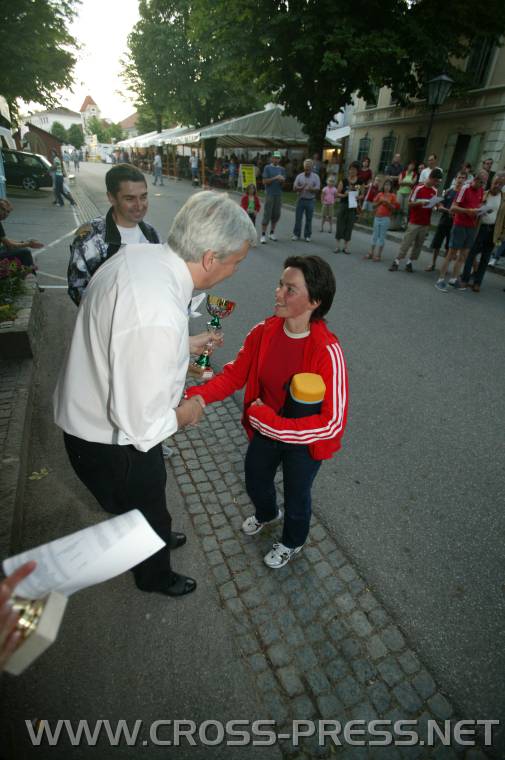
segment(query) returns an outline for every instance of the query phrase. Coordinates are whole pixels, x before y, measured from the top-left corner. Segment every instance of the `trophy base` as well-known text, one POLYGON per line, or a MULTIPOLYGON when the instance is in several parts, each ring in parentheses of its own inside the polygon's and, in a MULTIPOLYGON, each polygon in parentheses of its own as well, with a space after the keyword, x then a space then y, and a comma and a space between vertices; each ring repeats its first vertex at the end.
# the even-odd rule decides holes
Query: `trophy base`
POLYGON ((189 364, 188 370, 188 374, 198 378, 202 380, 208 380, 214 376, 214 372, 211 366, 202 367, 194 362, 189 364))
POLYGON ((4 670, 12 675, 19 675, 41 655, 56 639, 63 616, 67 602, 67 597, 57 592, 52 592, 45 598, 44 608, 35 630, 25 639, 21 643, 4 666, 4 670))

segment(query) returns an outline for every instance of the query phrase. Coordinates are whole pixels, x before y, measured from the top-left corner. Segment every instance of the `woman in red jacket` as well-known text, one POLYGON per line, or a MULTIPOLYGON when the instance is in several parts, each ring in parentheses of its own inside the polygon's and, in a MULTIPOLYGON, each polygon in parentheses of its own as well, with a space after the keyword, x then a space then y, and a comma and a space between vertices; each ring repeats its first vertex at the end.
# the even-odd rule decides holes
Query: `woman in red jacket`
POLYGON ((281 568, 300 552, 308 536, 311 513, 311 487, 323 459, 330 459, 339 448, 346 422, 348 390, 345 361, 337 338, 329 331, 323 318, 331 307, 335 291, 335 279, 330 266, 318 256, 294 256, 286 259, 282 276, 275 295, 275 315, 256 325, 247 336, 235 360, 225 365, 222 372, 203 385, 187 389, 187 397, 200 395, 207 404, 223 399, 245 386, 243 423, 250 441, 245 460, 246 490, 255 508, 255 514, 243 521, 242 530, 248 535, 255 535, 267 525, 282 519, 282 512, 277 506, 274 478, 279 465, 283 467, 285 517, 281 541, 276 543, 263 560, 271 568, 281 568), (316 413, 296 418, 284 415, 283 410, 292 377, 300 372, 315 373, 324 380, 325 392, 320 410, 316 413))

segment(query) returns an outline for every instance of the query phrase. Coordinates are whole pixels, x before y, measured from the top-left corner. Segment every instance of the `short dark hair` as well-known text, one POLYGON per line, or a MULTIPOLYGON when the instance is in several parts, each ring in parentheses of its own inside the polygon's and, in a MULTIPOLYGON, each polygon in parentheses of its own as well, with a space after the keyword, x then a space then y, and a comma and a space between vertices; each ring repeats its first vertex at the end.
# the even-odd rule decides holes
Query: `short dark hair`
POLYGON ((106 189, 111 195, 115 196, 119 190, 121 182, 142 182, 147 186, 146 180, 143 173, 133 165, 125 163, 115 164, 106 174, 105 177, 106 189))
POLYGON ((332 270, 329 264, 319 256, 313 255, 308 256, 290 256, 284 262, 284 268, 292 267, 299 269, 303 274, 311 302, 320 301, 319 306, 312 312, 310 321, 314 321, 320 319, 322 320, 331 307, 336 289, 336 281, 332 270))
POLYGON ((433 179, 442 179, 443 177, 443 173, 441 169, 437 168, 435 168, 430 172, 429 177, 433 179))

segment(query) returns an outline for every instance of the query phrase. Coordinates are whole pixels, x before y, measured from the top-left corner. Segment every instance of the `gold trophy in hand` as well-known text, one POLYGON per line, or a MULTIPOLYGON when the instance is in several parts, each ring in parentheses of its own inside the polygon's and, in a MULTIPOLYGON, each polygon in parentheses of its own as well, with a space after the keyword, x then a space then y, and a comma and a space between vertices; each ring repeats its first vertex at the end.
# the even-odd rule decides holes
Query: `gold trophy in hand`
POLYGON ((220 338, 222 334, 221 320, 229 316, 235 308, 235 302, 218 296, 208 295, 206 301, 206 307, 211 318, 207 325, 209 331, 212 335, 207 344, 204 350, 196 360, 189 364, 188 373, 199 378, 206 380, 210 379, 214 373, 210 365, 210 361, 209 357, 212 351, 215 340, 220 338))

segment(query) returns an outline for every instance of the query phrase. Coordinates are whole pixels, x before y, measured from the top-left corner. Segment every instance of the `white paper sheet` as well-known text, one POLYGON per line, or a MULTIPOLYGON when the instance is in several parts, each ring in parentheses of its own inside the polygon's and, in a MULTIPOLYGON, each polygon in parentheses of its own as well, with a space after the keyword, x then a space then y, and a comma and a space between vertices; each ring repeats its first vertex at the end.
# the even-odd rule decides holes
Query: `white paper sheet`
POLYGON ((45 597, 50 591, 57 591, 68 596, 77 591, 109 579, 124 572, 161 549, 166 544, 153 530, 139 510, 133 510, 126 513, 9 558, 2 563, 4 573, 7 575, 29 560, 36 560, 37 566, 33 573, 16 587, 16 596, 36 599, 45 597))
POLYGON ((424 205, 425 208, 432 208, 443 200, 443 197, 435 196, 433 196, 433 197, 425 202, 424 205))
POLYGON ((495 210, 493 206, 487 205, 483 205, 477 212, 477 216, 482 216, 492 212, 495 210))
POLYGON ((351 208, 357 208, 358 204, 357 199, 358 195, 358 191, 350 191, 352 190, 348 191, 348 207, 351 208))

